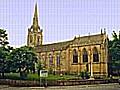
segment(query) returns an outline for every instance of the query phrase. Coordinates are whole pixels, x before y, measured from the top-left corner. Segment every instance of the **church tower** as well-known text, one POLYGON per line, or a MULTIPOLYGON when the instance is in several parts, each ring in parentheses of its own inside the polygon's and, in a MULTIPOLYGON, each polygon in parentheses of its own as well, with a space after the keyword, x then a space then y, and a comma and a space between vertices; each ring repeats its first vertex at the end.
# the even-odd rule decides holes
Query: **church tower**
POLYGON ((36 2, 35 8, 33 20, 33 23, 29 29, 28 27, 28 32, 27 41, 27 45, 31 47, 36 47, 34 46, 42 45, 43 39, 42 31, 43 33, 43 31, 38 24, 38 17, 37 8, 37 4, 36 2))

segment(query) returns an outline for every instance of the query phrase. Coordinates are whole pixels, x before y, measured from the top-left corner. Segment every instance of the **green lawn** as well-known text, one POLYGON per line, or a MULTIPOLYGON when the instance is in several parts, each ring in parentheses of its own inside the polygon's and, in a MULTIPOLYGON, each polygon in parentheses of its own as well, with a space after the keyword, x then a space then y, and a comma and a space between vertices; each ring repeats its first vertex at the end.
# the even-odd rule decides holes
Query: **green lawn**
MULTIPOLYGON (((79 78, 73 75, 62 75, 64 76, 57 75, 49 74, 47 78, 47 80, 65 80, 74 79, 79 78)), ((12 79, 19 80, 20 78, 20 77, 19 73, 6 73, 5 76, 6 79, 12 79)), ((28 73, 27 80, 39 80, 39 76, 36 74, 29 74, 28 73)))

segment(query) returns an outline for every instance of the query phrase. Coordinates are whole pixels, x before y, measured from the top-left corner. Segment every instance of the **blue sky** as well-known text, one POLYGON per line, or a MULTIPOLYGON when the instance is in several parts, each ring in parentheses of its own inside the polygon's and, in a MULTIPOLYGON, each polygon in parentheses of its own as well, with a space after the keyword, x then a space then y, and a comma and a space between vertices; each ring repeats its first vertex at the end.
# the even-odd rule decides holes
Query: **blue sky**
POLYGON ((96 34, 100 33, 100 29, 102 28, 106 28, 107 29, 107 33, 111 39, 111 34, 114 29, 117 33, 120 29, 120 0, 0 0, 0 28, 7 30, 8 36, 9 34, 9 39, 10 45, 17 47, 19 46, 26 45, 27 39, 27 31, 31 24, 32 26, 32 21, 34 10, 35 3, 37 2, 38 6, 39 22, 39 24, 43 30, 43 34, 44 42, 42 43, 49 43, 61 41, 70 40, 74 38, 74 36, 79 35, 81 36, 88 35, 88 33, 92 34, 96 34))

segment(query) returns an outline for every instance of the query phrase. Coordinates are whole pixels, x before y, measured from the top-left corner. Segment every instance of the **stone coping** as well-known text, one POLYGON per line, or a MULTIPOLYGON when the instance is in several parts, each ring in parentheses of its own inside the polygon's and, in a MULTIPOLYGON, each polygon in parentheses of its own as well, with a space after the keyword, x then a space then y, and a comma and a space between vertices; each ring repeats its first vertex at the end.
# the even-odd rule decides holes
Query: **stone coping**
MULTIPOLYGON (((114 83, 118 83, 118 79, 105 80, 101 79, 93 80, 63 80, 51 81, 47 81, 47 83, 41 83, 40 85, 40 81, 35 81, 21 80, 16 80, 4 79, 0 79, 0 85, 7 85, 21 87, 31 87, 42 86, 46 86, 44 85, 49 86, 65 86, 80 85, 84 85, 99 84, 103 84, 114 83)), ((43 82, 45 82, 44 80, 43 82)))

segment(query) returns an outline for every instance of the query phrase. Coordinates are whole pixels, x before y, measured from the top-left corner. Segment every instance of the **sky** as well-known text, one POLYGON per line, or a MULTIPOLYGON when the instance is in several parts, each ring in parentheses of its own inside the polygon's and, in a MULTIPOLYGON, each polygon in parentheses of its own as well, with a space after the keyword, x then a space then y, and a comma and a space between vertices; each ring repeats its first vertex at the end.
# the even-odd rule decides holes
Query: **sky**
POLYGON ((120 29, 120 0, 0 0, 0 28, 6 30, 8 34, 9 41, 11 46, 17 47, 21 46, 26 45, 27 41, 27 37, 28 29, 32 24, 32 19, 33 19, 35 3, 37 2, 38 7, 39 23, 41 29, 43 29, 43 42, 44 44, 62 41, 71 40, 76 36, 81 35, 79 36, 84 36, 89 35, 98 34, 101 32, 101 28, 106 28, 106 31, 109 37, 110 38, 111 38, 111 34, 114 29, 117 33, 120 29))

